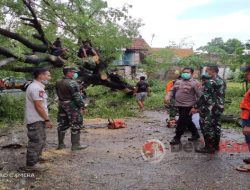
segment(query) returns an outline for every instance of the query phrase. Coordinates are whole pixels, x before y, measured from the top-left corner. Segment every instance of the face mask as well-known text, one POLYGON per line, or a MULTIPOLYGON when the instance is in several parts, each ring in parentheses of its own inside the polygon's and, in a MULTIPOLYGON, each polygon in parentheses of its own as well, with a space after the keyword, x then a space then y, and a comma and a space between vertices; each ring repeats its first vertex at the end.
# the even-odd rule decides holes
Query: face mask
POLYGON ((78 73, 74 73, 73 77, 71 78, 75 80, 78 78, 78 73))
POLYGON ((203 72, 201 76, 207 79, 211 79, 211 77, 207 72, 203 72))
POLYGON ((189 73, 182 73, 181 76, 184 80, 187 80, 191 78, 191 74, 189 73))
POLYGON ((49 84, 49 81, 48 80, 44 80, 40 82, 45 85, 49 84))

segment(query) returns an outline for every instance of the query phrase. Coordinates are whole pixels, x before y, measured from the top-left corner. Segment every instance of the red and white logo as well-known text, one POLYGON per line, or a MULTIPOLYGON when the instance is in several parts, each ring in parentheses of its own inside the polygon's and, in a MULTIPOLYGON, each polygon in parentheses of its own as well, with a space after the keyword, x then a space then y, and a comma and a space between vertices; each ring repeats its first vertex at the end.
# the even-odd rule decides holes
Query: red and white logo
POLYGON ((44 98, 44 93, 46 92, 42 91, 39 91, 39 97, 44 98))
POLYGON ((166 153, 166 150, 164 144, 160 141, 156 139, 150 139, 152 140, 147 140, 144 144, 141 150, 141 152, 143 159, 150 162, 157 163, 161 161, 164 157, 166 153))

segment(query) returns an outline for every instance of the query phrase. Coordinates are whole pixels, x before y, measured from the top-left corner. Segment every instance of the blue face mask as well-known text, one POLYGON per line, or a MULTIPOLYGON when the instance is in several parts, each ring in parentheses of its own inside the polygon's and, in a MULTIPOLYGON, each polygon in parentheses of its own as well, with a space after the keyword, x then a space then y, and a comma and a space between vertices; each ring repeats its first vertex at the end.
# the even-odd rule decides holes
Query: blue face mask
POLYGON ((184 80, 187 80, 191 78, 191 74, 189 73, 182 73, 181 76, 184 80))
POLYGON ((73 77, 71 78, 75 80, 78 78, 78 73, 74 73, 73 77))

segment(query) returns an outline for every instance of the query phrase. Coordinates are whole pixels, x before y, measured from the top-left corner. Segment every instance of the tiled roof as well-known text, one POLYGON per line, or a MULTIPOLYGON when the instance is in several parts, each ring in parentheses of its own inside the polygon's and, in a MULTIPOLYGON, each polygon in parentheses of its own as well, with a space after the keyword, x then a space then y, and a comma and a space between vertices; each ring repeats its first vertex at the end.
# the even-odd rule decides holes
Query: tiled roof
POLYGON ((126 48, 128 49, 139 50, 147 50, 151 49, 147 42, 142 38, 134 38, 133 40, 132 38, 132 43, 130 47, 126 48))
MULTIPOLYGON (((178 57, 183 58, 193 55, 194 53, 193 49, 187 49, 175 48, 166 48, 168 49, 172 51, 174 54, 175 55, 178 57)), ((152 53, 161 51, 165 49, 167 49, 165 48, 151 48, 151 51, 152 53)))

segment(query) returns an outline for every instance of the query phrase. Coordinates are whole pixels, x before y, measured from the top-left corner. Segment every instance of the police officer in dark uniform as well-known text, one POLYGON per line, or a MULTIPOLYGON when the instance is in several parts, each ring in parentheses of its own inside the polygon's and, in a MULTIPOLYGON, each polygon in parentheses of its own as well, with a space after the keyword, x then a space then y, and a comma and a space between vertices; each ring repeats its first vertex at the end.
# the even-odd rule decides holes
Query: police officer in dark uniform
POLYGON ((81 95, 79 85, 75 80, 78 76, 76 68, 72 67, 66 67, 62 70, 65 76, 62 80, 56 82, 56 91, 59 99, 58 120, 58 149, 61 149, 65 148, 64 139, 67 128, 71 128, 71 136, 72 150, 80 150, 88 147, 86 145, 80 145, 80 131, 83 126, 83 118, 82 111, 84 108, 84 104, 83 99, 81 95))

